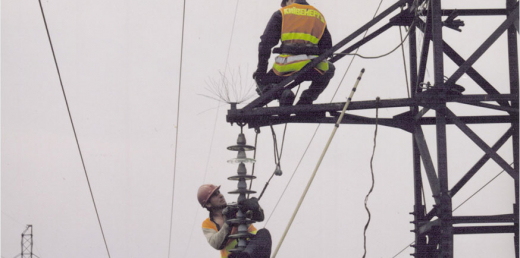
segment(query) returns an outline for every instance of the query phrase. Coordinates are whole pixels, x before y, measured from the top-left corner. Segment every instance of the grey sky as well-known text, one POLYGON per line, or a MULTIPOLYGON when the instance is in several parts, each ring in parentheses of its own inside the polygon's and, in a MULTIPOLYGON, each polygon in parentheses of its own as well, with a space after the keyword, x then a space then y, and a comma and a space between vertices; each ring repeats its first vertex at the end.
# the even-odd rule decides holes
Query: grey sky
MULTIPOLYGON (((240 127, 225 123, 226 110, 230 107, 200 95, 210 95, 205 84, 212 78, 218 80, 220 71, 241 71, 244 87, 251 85, 251 74, 256 68, 259 37, 272 13, 279 8, 279 1, 187 1, 184 32, 182 36, 183 1, 144 0, 81 1, 44 0, 43 5, 71 111, 111 257, 164 257, 168 255, 174 157, 177 156, 171 257, 220 257, 207 243, 199 228, 208 213, 198 206, 195 196, 199 184, 210 183, 222 185, 223 192, 234 190, 237 184, 226 179, 236 172, 236 166, 225 162, 237 154, 226 150, 227 146, 235 144, 240 127), (184 42, 179 120, 177 125, 181 38, 184 42), (179 137, 175 154, 176 129, 179 137), (232 27, 237 5, 236 24, 232 27)), ((107 257, 63 97, 38 3, 34 0, 3 0, 2 5, 2 107, 1 256, 8 258, 20 253, 20 235, 27 224, 33 224, 35 253, 42 258, 78 257, 107 257)), ((361 257, 363 250, 363 228, 367 218, 363 202, 370 185, 370 160, 375 126, 342 125, 339 129, 312 187, 279 253, 279 257, 361 257)), ((410 134, 399 129, 379 127, 374 165, 376 184, 369 202, 373 220, 368 231, 368 257, 391 257, 413 241, 412 225, 413 189, 410 134)), ((407 96, 401 49, 387 57, 374 60, 356 58, 333 101, 344 102, 361 68, 367 69, 353 100, 403 98, 407 96)), ((332 130, 333 125, 321 125, 284 196, 267 225, 276 245, 332 130)), ((269 218, 316 128, 313 124, 289 124, 282 159, 283 176, 272 180, 261 202, 269 218)), ((308 1, 324 13, 335 44, 370 20, 380 0, 356 2, 350 1, 308 1)), ((512 213, 513 180, 505 173, 457 211, 458 215, 512 213)), ((455 257, 513 257, 514 249, 512 235, 491 236, 455 236, 455 257)), ((448 42, 466 59, 503 19, 497 18, 474 19, 465 17, 464 33, 443 29, 448 42)), ((454 183, 484 154, 456 128, 448 129, 450 185, 454 183)), ((475 66, 501 92, 508 88, 506 40, 503 36, 475 66)), ((262 128, 258 142, 255 188, 259 193, 274 169, 272 137, 269 128, 262 128)), ((373 56, 388 52, 401 42, 398 28, 393 29, 359 50, 360 55, 373 56)), ((491 160, 454 200, 454 208, 502 170, 491 160)), ((336 63, 336 75, 317 102, 330 102, 351 59, 347 57, 336 63)), ((443 1, 443 8, 503 8, 504 1, 443 1)), ((490 145, 507 130, 507 126, 472 126, 490 145)), ((458 81, 472 94, 484 93, 468 77, 458 81)), ((474 114, 481 109, 452 105, 457 114, 474 114)), ((407 110, 387 109, 378 111, 381 117, 390 117, 407 110)), ((245 132, 249 145, 254 143, 254 132, 248 128, 245 132)), ((511 150, 500 150, 507 162, 512 162, 511 150)), ((446 61, 445 73, 450 76, 456 67, 446 61)), ((435 153, 435 140, 427 137, 431 153, 435 153)), ((283 126, 275 126, 279 143, 282 138, 283 126)), ((384 0, 382 11, 396 1, 384 0)), ((427 188, 427 205, 432 206, 431 194, 427 188)), ((426 126, 425 133, 433 135, 435 128, 426 126)), ((354 113, 375 116, 373 110, 354 113)), ((409 249, 397 257, 409 257, 409 249)), ((226 195, 229 202, 237 196, 226 195)))

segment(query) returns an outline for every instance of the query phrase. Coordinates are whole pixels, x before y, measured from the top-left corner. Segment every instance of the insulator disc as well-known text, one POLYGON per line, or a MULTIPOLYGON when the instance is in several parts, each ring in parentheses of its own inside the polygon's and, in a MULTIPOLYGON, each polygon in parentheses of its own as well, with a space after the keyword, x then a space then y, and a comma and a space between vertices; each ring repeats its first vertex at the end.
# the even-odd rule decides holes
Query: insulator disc
POLYGON ((233 248, 235 249, 230 249, 229 252, 232 252, 239 253, 245 250, 245 248, 233 248))
POLYGON ((255 159, 249 158, 234 158, 227 161, 227 162, 232 164, 241 163, 255 163, 256 161, 255 159))
POLYGON ((245 176, 239 175, 234 176, 228 177, 228 180, 239 180, 243 178, 243 179, 247 180, 251 180, 256 178, 256 176, 248 175, 243 175, 245 176))
POLYGON ((228 222, 235 225, 238 224, 252 224, 256 222, 256 221, 246 218, 240 219, 241 218, 237 218, 233 219, 228 219, 227 222, 228 222))
POLYGON ((242 150, 247 151, 255 150, 255 147, 248 145, 235 145, 227 147, 228 150, 234 151, 238 151, 242 150))
POLYGON ((236 233, 238 234, 233 234, 228 236, 228 237, 233 239, 244 238, 249 238, 255 235, 251 233, 236 233))
POLYGON ((253 194, 257 192, 255 191, 245 189, 238 189, 233 191, 227 192, 230 194, 253 194))

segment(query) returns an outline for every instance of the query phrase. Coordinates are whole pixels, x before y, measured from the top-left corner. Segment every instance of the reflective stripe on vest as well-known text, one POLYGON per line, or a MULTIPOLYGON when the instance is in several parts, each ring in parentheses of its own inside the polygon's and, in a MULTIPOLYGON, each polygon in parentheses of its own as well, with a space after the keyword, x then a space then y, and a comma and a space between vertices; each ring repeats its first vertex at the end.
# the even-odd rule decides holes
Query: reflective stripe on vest
MULTIPOLYGON (((283 44, 302 45, 317 45, 323 34, 326 26, 325 20, 322 14, 315 8, 309 5, 293 4, 280 9, 282 16, 282 23, 281 40, 283 44)), ((292 56, 287 54, 282 54, 277 57, 273 66, 274 73, 280 76, 288 76, 300 70, 316 56, 300 55, 296 55, 292 56)), ((322 61, 314 68, 322 74, 328 70, 328 61, 322 61)))
POLYGON ((324 32, 326 26, 326 22, 322 14, 315 8, 309 5, 293 4, 280 9, 282 16, 282 23, 281 38, 282 42, 297 42, 317 44, 321 38, 324 32))
MULTIPOLYGON (((314 55, 304 55, 306 54, 299 55, 295 55, 281 54, 275 58, 275 62, 273 66, 273 72, 280 76, 288 76, 302 69, 306 65, 311 62, 311 60, 319 56, 314 55)), ((329 70, 329 65, 328 61, 323 61, 316 65, 315 69, 322 74, 329 70)))
MULTIPOLYGON (((221 258, 226 258, 229 256, 230 252, 231 249, 235 248, 238 242, 236 239, 230 239, 224 249, 221 250, 221 258)), ((252 225, 250 225, 248 229, 248 232, 256 235, 257 231, 257 229, 252 225)), ((229 234, 236 234, 238 231, 236 227, 233 227, 232 232, 229 234)))

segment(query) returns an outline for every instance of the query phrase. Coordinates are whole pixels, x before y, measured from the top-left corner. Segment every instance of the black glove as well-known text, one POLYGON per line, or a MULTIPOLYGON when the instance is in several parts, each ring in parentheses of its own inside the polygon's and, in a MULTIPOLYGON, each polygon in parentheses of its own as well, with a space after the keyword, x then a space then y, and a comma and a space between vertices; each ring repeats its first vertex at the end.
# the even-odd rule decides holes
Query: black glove
POLYGON ((258 70, 253 73, 253 78, 257 84, 262 85, 262 86, 268 83, 265 82, 266 74, 267 76, 266 72, 263 72, 258 70))
POLYGON ((226 221, 227 224, 231 226, 230 222, 229 224, 228 221, 228 220, 237 218, 236 217, 236 213, 237 213, 239 209, 237 205, 235 204, 230 204, 225 208, 223 209, 222 213, 225 217, 226 221))
POLYGON ((256 197, 252 197, 252 198, 244 200, 241 205, 240 208, 242 211, 242 212, 246 212, 250 210, 253 211, 258 211, 260 208, 260 206, 256 197))

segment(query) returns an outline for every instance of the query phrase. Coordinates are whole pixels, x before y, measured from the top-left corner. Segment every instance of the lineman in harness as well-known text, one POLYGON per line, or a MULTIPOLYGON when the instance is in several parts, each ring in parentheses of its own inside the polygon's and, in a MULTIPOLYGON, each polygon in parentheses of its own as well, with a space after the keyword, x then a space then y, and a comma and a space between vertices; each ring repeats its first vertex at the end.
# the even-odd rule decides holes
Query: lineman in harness
POLYGON ((199 187, 197 195, 198 200, 202 207, 206 208, 209 212, 209 217, 202 224, 202 230, 209 244, 214 248, 221 251, 221 258, 269 258, 271 253, 271 237, 269 231, 265 228, 258 230, 252 225, 249 225, 248 230, 249 233, 256 234, 249 241, 245 250, 240 253, 229 253, 231 249, 235 248, 238 240, 229 238, 229 235, 236 234, 238 230, 236 226, 231 225, 227 220, 235 218, 237 212, 240 209, 251 217, 252 220, 259 221, 264 221, 264 213, 256 198, 246 199, 240 206, 234 205, 228 205, 223 195, 219 192, 220 186, 210 184, 206 184, 199 187))
MULTIPOLYGON (((332 40, 323 15, 314 7, 310 5, 304 0, 282 0, 281 9, 273 14, 266 27, 259 44, 259 59, 257 69, 253 76, 258 86, 257 92, 261 95, 289 76, 297 72, 319 55, 332 47, 332 40), (275 48, 273 52, 281 54, 276 59, 272 69, 266 73, 272 48, 276 46, 281 39, 281 48, 275 48)), ((305 81, 313 81, 308 89, 303 91, 297 105, 306 104, 312 104, 324 90, 333 76, 335 69, 332 63, 325 60, 321 62, 296 79, 298 83, 305 81)), ((296 96, 290 89, 286 89, 278 97, 281 106, 291 106, 296 96)))

